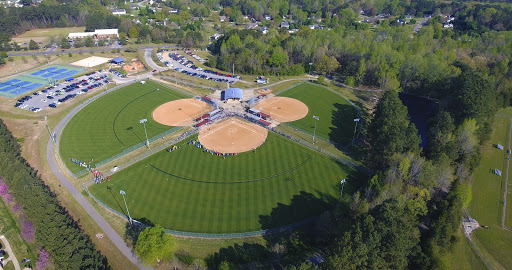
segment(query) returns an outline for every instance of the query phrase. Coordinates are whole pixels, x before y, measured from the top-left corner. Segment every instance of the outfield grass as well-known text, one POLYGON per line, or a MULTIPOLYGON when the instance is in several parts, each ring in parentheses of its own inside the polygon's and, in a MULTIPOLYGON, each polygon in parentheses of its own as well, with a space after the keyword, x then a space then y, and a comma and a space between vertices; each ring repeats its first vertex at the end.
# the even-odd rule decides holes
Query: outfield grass
MULTIPOLYGON (((506 152, 498 149, 494 146, 500 142, 507 150, 510 125, 510 119, 507 117, 497 116, 493 124, 493 131, 490 141, 482 148, 482 158, 479 167, 475 170, 472 180, 472 201, 469 209, 470 215, 478 221, 482 225, 489 226, 489 229, 478 229, 472 233, 472 237, 486 259, 490 264, 499 269, 506 269, 512 265, 512 232, 505 230, 501 227, 502 222, 503 200, 506 164, 506 152), (501 178, 490 171, 494 169, 500 169, 503 173, 501 178)), ((507 211, 507 215, 512 215, 511 211, 507 211)))
POLYGON ((70 162, 68 158, 73 158, 87 162, 94 160, 91 164, 95 164, 119 153, 128 148, 145 140, 144 127, 139 123, 140 119, 147 118, 146 127, 149 139, 169 129, 169 126, 162 125, 153 120, 152 113, 155 108, 166 102, 187 97, 181 94, 154 82, 148 81, 144 85, 136 83, 110 93, 99 99, 94 101, 76 114, 63 130, 60 141, 60 155, 68 168, 73 172, 77 172, 84 168, 70 162))
POLYGON ((303 118, 289 124, 309 132, 313 133, 315 123, 314 122, 313 115, 318 116, 320 120, 317 122, 316 135, 323 138, 345 145, 351 141, 354 133, 354 124, 353 119, 357 117, 357 113, 353 106, 344 98, 330 91, 322 86, 309 83, 304 83, 293 88, 279 95, 296 99, 306 104, 309 110, 308 114, 303 118))
MULTIPOLYGON (((225 158, 211 155, 192 145, 185 145, 173 152, 162 151, 112 176, 110 182, 92 185, 89 190, 97 198, 119 212, 125 212, 123 200, 119 193, 120 188, 127 192, 126 198, 131 215, 136 219, 144 218, 170 229, 193 232, 226 233, 252 231, 283 226, 316 215, 329 208, 334 207, 339 197, 339 181, 354 171, 337 163, 322 155, 275 134, 270 133, 265 143, 254 152, 248 152, 225 158)), ((350 185, 344 188, 350 194, 350 185)))

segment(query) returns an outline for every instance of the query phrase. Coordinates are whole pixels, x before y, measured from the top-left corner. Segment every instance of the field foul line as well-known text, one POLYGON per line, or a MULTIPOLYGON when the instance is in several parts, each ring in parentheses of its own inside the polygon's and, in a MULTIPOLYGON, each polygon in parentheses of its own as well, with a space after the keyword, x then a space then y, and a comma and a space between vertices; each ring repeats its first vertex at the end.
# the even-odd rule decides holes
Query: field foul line
POLYGON ((273 104, 281 100, 281 98, 279 97, 274 97, 275 99, 276 100, 260 107, 262 110, 268 106, 273 104))
MULTIPOLYGON (((202 136, 203 138, 208 136, 223 128, 232 123, 231 121, 227 120, 225 125, 220 126, 208 132, 205 132, 203 136, 202 136)), ((220 124, 221 123, 217 124, 220 125, 220 124)))
POLYGON ((238 123, 232 123, 234 124, 244 128, 254 133, 263 137, 265 137, 267 136, 263 134, 258 132, 257 131, 244 126, 238 123))

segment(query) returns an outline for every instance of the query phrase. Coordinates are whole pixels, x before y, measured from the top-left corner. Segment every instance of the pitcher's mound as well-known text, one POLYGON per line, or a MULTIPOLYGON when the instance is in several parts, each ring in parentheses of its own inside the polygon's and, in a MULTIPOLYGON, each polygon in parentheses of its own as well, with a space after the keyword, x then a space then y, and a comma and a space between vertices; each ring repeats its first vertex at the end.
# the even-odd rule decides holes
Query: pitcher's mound
POLYGON ((272 97, 259 102, 255 107, 256 109, 268 114, 275 120, 281 122, 290 122, 298 120, 304 117, 308 114, 308 108, 305 104, 298 100, 292 98, 284 97, 272 97))
POLYGON ((194 99, 180 99, 163 104, 156 108, 153 112, 153 119, 159 123, 170 126, 186 126, 193 125, 196 118, 210 111, 211 111, 211 107, 204 102, 194 99))
POLYGON ((250 151, 260 146, 266 140, 268 133, 267 129, 255 124, 251 123, 235 118, 229 118, 219 123, 204 127, 200 130, 198 138, 202 145, 207 149, 222 153, 238 153, 250 151))

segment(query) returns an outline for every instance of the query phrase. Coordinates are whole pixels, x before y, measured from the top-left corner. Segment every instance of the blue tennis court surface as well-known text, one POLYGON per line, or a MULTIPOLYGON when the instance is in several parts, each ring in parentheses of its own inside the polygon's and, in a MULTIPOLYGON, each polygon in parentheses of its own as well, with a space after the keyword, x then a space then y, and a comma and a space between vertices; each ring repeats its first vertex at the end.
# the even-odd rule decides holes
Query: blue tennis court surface
POLYGON ((0 96, 11 97, 15 97, 21 94, 35 90, 44 86, 57 83, 60 80, 71 77, 76 74, 83 72, 86 69, 58 64, 52 66, 33 71, 33 72, 17 76, 16 79, 12 79, 4 82, 0 82, 0 96))

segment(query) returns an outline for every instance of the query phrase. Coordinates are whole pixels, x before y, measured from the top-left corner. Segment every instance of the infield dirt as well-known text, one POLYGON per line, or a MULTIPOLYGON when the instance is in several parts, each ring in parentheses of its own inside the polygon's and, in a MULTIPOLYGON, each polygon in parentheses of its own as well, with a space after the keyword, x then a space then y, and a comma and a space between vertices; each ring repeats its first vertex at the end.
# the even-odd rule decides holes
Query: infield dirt
POLYGON ((194 99, 180 99, 163 104, 156 108, 153 113, 153 119, 159 123, 170 126, 190 126, 194 124, 194 119, 212 110, 211 106, 208 105, 204 102, 194 99))
POLYGON ((202 145, 207 149, 222 153, 239 153, 253 150, 265 142, 268 134, 267 129, 255 124, 251 123, 235 118, 229 118, 221 122, 208 126, 206 126, 200 130, 198 138, 202 145))
POLYGON ((284 97, 270 97, 272 98, 265 99, 258 103, 255 107, 256 109, 268 114, 275 120, 281 122, 290 122, 298 120, 305 117, 308 113, 308 108, 305 104, 298 100, 292 98, 284 97))

